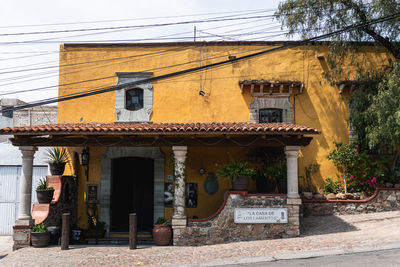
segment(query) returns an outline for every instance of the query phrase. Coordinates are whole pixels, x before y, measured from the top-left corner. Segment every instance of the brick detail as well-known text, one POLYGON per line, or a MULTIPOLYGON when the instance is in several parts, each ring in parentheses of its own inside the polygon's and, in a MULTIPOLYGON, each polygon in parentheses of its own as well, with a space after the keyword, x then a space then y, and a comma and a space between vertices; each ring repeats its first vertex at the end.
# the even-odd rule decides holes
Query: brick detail
POLYGON ((14 226, 13 229, 13 239, 14 241, 13 250, 16 250, 25 247, 29 246, 31 242, 30 235, 30 229, 33 227, 27 226, 17 226, 19 227, 14 226))

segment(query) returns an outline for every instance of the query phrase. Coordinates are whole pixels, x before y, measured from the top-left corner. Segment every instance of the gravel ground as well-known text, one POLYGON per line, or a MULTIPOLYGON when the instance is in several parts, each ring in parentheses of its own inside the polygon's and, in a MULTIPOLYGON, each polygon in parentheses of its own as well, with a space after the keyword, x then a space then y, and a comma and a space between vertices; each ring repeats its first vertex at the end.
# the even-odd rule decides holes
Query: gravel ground
MULTIPOLYGON (((140 247, 136 250, 130 250, 125 246, 71 246, 71 250, 61 251, 59 247, 37 248, 29 247, 12 252, 8 249, 8 253, 0 261, 0 266, 113 266, 137 266, 181 264, 203 264, 209 261, 216 261, 226 259, 250 257, 267 258, 279 253, 290 253, 294 251, 308 251, 325 249, 346 248, 357 246, 382 245, 400 242, 400 211, 357 215, 332 216, 303 218, 302 223, 302 236, 295 238, 245 242, 195 247, 177 247, 171 246, 167 247, 145 246, 140 247)), ((0 253, 4 253, 4 248, 0 253)))

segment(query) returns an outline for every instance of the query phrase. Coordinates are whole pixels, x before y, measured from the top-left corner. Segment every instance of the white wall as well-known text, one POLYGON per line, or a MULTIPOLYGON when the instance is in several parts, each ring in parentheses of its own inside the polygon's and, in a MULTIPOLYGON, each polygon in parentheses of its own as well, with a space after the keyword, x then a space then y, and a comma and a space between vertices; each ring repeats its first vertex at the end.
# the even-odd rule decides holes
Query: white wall
MULTIPOLYGON (((22 165, 22 159, 21 157, 22 155, 18 147, 14 146, 13 146, 9 143, 1 143, 0 146, 0 165, 22 165)), ((34 156, 34 165, 38 166, 42 166, 47 165, 46 150, 49 148, 39 147, 34 156)))

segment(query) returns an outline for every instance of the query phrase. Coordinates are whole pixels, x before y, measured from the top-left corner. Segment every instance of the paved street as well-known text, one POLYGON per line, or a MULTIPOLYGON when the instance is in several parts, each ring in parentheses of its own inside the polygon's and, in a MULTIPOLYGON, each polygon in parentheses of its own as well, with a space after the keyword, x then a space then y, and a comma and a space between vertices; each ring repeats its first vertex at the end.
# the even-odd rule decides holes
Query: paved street
POLYGON ((113 266, 155 266, 162 265, 185 266, 212 266, 234 264, 248 264, 252 266, 257 263, 269 261, 318 257, 321 256, 347 254, 386 249, 400 249, 400 211, 355 215, 315 217, 302 219, 302 236, 295 238, 291 238, 246 242, 194 247, 179 247, 175 246, 165 247, 140 247, 136 250, 129 250, 127 246, 71 246, 71 250, 61 251, 60 247, 36 248, 31 247, 12 252, 8 250, 6 256, 0 259, 0 266, 113 266))
POLYGON ((225 265, 225 267, 234 267, 245 266, 260 267, 264 266, 269 267, 269 266, 274 267, 282 266, 289 267, 297 267, 301 266, 314 267, 318 267, 322 266, 327 267, 356 267, 360 266, 367 267, 383 266, 387 267, 394 266, 400 266, 400 249, 391 249, 393 250, 376 251, 372 252, 358 253, 343 255, 330 256, 320 257, 305 259, 283 260, 276 261, 272 262, 263 262, 257 263, 243 264, 225 265))

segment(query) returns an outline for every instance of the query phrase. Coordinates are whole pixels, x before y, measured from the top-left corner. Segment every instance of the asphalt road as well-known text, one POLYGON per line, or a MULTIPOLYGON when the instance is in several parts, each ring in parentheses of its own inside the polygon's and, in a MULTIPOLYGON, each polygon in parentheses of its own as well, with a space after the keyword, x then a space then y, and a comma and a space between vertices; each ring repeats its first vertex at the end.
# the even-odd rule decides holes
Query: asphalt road
POLYGON ((375 267, 382 266, 400 266, 400 249, 395 249, 391 250, 387 250, 370 252, 331 256, 320 257, 305 259, 282 260, 271 262, 265 262, 245 264, 227 265, 223 265, 227 267, 242 266, 254 266, 258 267, 265 266, 283 266, 288 267, 301 266, 314 267, 327 266, 331 267, 335 266, 342 267, 348 266, 367 267, 371 266, 375 267))

